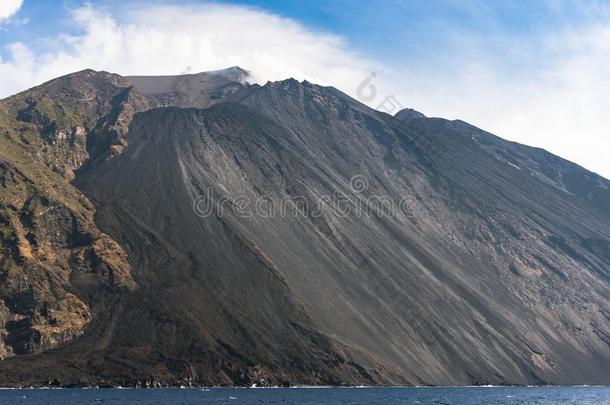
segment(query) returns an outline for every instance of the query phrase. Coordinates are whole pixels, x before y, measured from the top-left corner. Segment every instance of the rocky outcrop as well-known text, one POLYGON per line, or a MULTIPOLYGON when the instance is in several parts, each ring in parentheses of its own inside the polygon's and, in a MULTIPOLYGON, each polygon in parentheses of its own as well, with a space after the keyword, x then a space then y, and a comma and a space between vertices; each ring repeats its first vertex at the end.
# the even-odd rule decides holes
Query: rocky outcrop
POLYGON ((87 70, 56 79, 3 101, 3 108, 8 111, 7 123, 14 131, 20 142, 25 145, 35 156, 52 170, 68 180, 73 180, 76 172, 85 164, 115 156, 121 152, 126 145, 126 135, 128 126, 134 114, 148 108, 148 101, 133 88, 130 82, 119 76, 108 73, 87 70))
POLYGON ((2 132, 0 159, 0 333, 4 337, 0 343, 0 356, 4 358, 16 355, 39 353, 62 345, 81 335, 91 320, 94 308, 104 291, 116 293, 133 290, 136 286, 127 256, 117 243, 98 229, 93 220, 95 209, 86 197, 67 182, 91 158, 89 151, 92 122, 106 117, 105 97, 96 91, 95 85, 101 75, 112 83, 102 81, 96 84, 110 97, 111 88, 121 82, 114 76, 87 71, 56 80, 2 102, 2 132))
POLYGON ((37 353, 56 347, 79 336, 91 319, 90 305, 84 301, 74 278, 89 277, 101 288, 105 287, 109 290, 132 290, 135 285, 126 255, 112 239, 98 230, 92 220, 93 208, 81 194, 80 201, 69 201, 79 205, 75 211, 65 201, 76 195, 59 195, 39 189, 41 185, 7 161, 0 161, 0 227, 2 234, 0 242, 0 292, 3 346, 0 350, 3 357, 20 354, 37 353))

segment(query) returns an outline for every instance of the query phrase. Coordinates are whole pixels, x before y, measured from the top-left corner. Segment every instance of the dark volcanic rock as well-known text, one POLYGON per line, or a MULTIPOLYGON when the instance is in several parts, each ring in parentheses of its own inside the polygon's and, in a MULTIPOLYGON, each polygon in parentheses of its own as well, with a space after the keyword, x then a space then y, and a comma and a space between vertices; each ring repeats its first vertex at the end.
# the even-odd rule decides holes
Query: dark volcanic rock
MULTIPOLYGON (((13 274, 28 273, 23 246, 42 240, 65 251, 91 251, 101 237, 117 249, 114 262, 91 253, 46 271, 63 279, 62 286, 89 310, 65 319, 83 319, 81 327, 69 327, 53 351, 39 345, 34 356, 15 356, 0 362, 0 384, 115 385, 262 384, 610 384, 610 218, 604 194, 609 181, 543 151, 507 142, 463 123, 428 118, 411 110, 393 117, 370 109, 333 88, 289 80, 250 87, 240 69, 195 75, 197 85, 183 86, 182 78, 130 78, 123 90, 132 94, 109 103, 104 112, 85 111, 89 149, 72 186, 51 172, 44 160, 34 164, 42 174, 25 179, 7 171, 3 181, 38 187, 50 178, 66 190, 64 205, 95 211, 95 232, 82 227, 71 210, 60 210, 51 219, 20 221, 32 230, 20 239, 17 218, 43 203, 37 199, 0 219, 4 257, 9 258, 13 274), (120 132, 121 151, 110 153, 112 142, 99 142, 108 131, 105 123, 115 107, 124 112, 130 130, 120 132), (82 271, 94 273, 97 284, 83 282, 82 271), (128 289, 109 282, 118 278, 127 281, 128 289), (256 201, 267 201, 254 213, 256 201)), ((4 107, 0 118, 7 131, 2 157, 11 165, 18 153, 37 155, 17 137, 16 110, 4 107)), ((17 297, 13 292, 0 296, 0 323, 10 347, 15 309, 6 297, 17 297)), ((34 296, 20 305, 39 309, 44 300, 34 296)), ((18 186, 4 186, 2 197, 10 201, 18 186)), ((43 139, 46 122, 31 114, 43 139)), ((80 304, 66 305, 54 304, 73 314, 80 304)), ((40 284, 37 292, 54 291, 51 285, 40 284)), ((125 82, 110 75, 110 84, 125 82)), ((31 342, 29 335, 16 340, 31 342)))
POLYGON ((404 109, 395 114, 395 118, 396 118, 402 121, 408 121, 414 119, 421 118, 425 118, 427 117, 423 114, 413 109, 407 108, 404 109))

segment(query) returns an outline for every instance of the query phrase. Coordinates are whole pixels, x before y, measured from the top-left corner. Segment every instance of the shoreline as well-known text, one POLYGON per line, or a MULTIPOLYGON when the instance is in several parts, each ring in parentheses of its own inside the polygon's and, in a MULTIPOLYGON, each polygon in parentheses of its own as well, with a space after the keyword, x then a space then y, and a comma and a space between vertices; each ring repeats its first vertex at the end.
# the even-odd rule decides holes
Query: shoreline
POLYGON ((0 387, 0 391, 7 390, 210 390, 255 389, 259 390, 264 389, 272 390, 279 389, 460 389, 483 388, 530 388, 534 389, 545 388, 610 388, 610 385, 591 385, 581 384, 579 385, 476 385, 438 386, 434 385, 414 386, 314 386, 298 385, 286 387, 282 386, 184 386, 154 387, 139 387, 133 386, 129 387, 117 386, 104 387, 96 386, 70 387, 39 386, 29 387, 0 387))

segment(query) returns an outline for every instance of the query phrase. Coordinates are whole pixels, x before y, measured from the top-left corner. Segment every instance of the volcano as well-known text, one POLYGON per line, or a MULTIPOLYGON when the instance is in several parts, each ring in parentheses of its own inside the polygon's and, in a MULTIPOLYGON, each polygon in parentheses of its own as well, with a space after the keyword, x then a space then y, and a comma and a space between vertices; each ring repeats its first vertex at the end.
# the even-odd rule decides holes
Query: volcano
POLYGON ((429 118, 410 108, 393 116, 370 108, 334 88, 291 79, 259 85, 249 83, 247 71, 237 68, 177 76, 125 76, 88 70, 65 76, 0 101, 0 386, 40 386, 325 385, 610 384, 610 181, 543 150, 509 142, 461 121, 429 118))

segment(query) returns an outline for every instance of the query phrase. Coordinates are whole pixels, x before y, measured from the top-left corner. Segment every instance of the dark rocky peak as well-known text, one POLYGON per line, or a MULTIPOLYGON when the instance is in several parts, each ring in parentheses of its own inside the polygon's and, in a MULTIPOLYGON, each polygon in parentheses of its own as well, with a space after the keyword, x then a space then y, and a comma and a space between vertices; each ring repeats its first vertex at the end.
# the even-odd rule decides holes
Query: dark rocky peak
POLYGON ((245 84, 250 76, 250 72, 238 66, 234 66, 229 68, 218 70, 207 72, 207 73, 225 77, 232 80, 240 83, 245 84))
POLYGON ((267 108, 275 105, 279 108, 285 109, 296 108, 301 111, 304 109, 321 113, 325 115, 330 114, 334 116, 345 113, 348 109, 350 110, 370 113, 375 111, 360 103, 334 87, 317 85, 306 80, 300 82, 293 78, 287 79, 273 82, 269 81, 257 91, 253 91, 244 102, 251 105, 255 104, 259 105, 263 105, 267 108))
POLYGON ((408 121, 414 119, 421 118, 425 118, 427 117, 423 114, 413 109, 409 108, 406 108, 394 114, 396 118, 402 121, 408 121))
POLYGON ((303 84, 296 79, 291 77, 287 79, 276 81, 268 81, 261 87, 267 91, 280 91, 287 92, 293 94, 303 94, 304 88, 303 84))
POLYGON ((331 89, 331 87, 322 86, 305 80, 300 81, 292 77, 291 78, 275 81, 267 81, 263 88, 266 88, 275 90, 298 91, 302 93, 308 89, 319 92, 331 89))

